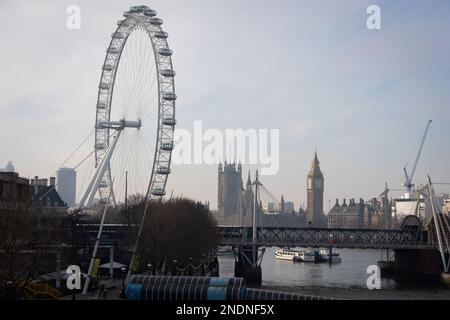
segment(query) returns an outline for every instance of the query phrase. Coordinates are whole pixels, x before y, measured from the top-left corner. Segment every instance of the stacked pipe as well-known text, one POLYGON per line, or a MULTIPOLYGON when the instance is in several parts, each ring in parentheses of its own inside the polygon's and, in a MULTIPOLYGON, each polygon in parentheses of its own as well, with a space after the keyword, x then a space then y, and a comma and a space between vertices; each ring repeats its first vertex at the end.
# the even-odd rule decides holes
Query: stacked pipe
POLYGON ((245 279, 241 278, 207 277, 169 276, 134 275, 130 279, 127 289, 127 298, 130 300, 150 300, 154 301, 177 300, 243 300, 245 296, 245 279))
POLYGON ((143 300, 160 301, 177 300, 182 301, 203 300, 230 300, 234 301, 241 300, 328 300, 329 298, 287 292, 246 288, 245 278, 210 277, 169 276, 168 276, 134 275, 130 279, 126 292, 128 300, 143 300))

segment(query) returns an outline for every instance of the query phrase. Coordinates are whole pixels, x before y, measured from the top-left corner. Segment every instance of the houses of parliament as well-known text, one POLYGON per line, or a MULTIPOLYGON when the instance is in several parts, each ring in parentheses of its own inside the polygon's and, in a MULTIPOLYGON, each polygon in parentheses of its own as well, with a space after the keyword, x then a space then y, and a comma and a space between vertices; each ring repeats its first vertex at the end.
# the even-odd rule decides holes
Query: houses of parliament
POLYGON ((254 210, 257 210, 258 223, 267 226, 273 225, 282 226, 295 226, 302 227, 306 226, 317 227, 322 227, 326 226, 326 221, 323 210, 324 177, 320 169, 320 164, 316 153, 311 163, 310 170, 306 178, 307 196, 307 209, 300 207, 296 213, 293 209, 288 210, 283 197, 278 203, 264 203, 259 199, 255 204, 255 181, 252 182, 249 171, 245 187, 242 178, 242 164, 229 163, 219 164, 218 169, 218 213, 219 221, 227 224, 250 225, 253 215, 254 210))

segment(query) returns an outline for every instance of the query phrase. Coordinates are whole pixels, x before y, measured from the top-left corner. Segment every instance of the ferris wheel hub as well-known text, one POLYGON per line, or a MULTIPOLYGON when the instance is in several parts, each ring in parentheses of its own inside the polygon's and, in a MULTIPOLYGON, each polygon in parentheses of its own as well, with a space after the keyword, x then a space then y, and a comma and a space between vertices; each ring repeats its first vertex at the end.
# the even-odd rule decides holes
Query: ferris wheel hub
POLYGON ((125 120, 127 119, 122 119, 118 121, 107 121, 99 122, 99 128, 104 129, 111 129, 122 130, 126 128, 133 128, 140 129, 142 125, 142 121, 139 119, 135 121, 125 120))

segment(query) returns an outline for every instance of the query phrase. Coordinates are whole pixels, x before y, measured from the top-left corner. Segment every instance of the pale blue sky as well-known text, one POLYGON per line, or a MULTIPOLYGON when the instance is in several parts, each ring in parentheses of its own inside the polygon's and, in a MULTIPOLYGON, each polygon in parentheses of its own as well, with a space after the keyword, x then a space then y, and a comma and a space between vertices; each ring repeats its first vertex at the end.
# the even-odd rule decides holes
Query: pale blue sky
MULTIPOLYGON (((298 1, 217 0, 163 1, 144 3, 157 10, 164 21, 164 29, 170 34, 169 43, 174 52, 177 95, 177 116, 179 127, 191 129, 194 120, 203 120, 205 128, 280 128, 281 147, 280 172, 277 176, 264 177, 263 181, 273 194, 295 202, 296 207, 306 201, 305 178, 316 147, 325 179, 325 209, 329 199, 378 196, 387 181, 393 188, 398 188, 403 180, 402 166, 411 158, 428 119, 434 120, 416 175, 416 182, 423 182, 427 172, 436 180, 450 181, 450 87, 450 2, 445 0, 401 1, 324 0, 298 1), (366 28, 366 9, 371 3, 381 6, 382 30, 370 31, 366 28)), ((5 0, 0 3, 1 50, 0 123, 0 166, 11 160, 23 176, 49 176, 93 127, 98 80, 109 38, 122 14, 134 1, 5 0), (66 7, 71 4, 80 5, 82 13, 82 29, 70 32, 66 27, 66 7)), ((182 166, 175 166, 168 185, 169 191, 204 201, 209 199, 214 207, 216 202, 217 168, 213 166, 182 166)))

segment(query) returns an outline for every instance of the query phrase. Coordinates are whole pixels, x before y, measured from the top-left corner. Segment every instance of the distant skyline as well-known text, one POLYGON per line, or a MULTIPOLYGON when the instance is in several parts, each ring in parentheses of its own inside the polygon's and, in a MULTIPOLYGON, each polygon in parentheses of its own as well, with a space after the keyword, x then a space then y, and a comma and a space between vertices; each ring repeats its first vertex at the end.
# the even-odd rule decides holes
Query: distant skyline
MULTIPOLYGON (((156 10, 164 22, 164 30, 168 32, 176 71, 177 111, 177 127, 192 130, 194 121, 202 120, 205 128, 280 129, 280 170, 277 175, 261 177, 262 181, 276 197, 295 202, 296 211, 306 200, 306 177, 316 149, 325 181, 324 210, 338 198, 369 198, 379 196, 386 181, 392 189, 399 189, 404 180, 403 167, 407 161, 411 167, 427 121, 434 119, 414 180, 415 184, 425 183, 427 173, 436 181, 450 182, 450 89, 450 18, 450 1, 411 1, 317 0, 247 1, 227 0, 135 1, 41 0, 5 0, 0 3, 1 42, 0 141, 0 168, 12 161, 17 172, 26 177, 55 175, 57 169, 74 149, 93 129, 98 83, 106 49, 117 22, 131 5, 145 4, 156 10), (366 26, 366 7, 375 3, 381 7, 382 30, 369 31, 366 26), (81 29, 69 31, 66 27, 68 5, 80 5, 82 17, 81 29)), ((210 202, 215 209, 217 200, 217 165, 175 165, 169 178, 167 193, 210 202)), ((256 166, 243 167, 244 182, 250 168, 253 180, 256 166)), ((437 191, 450 191, 442 186, 437 191)))

